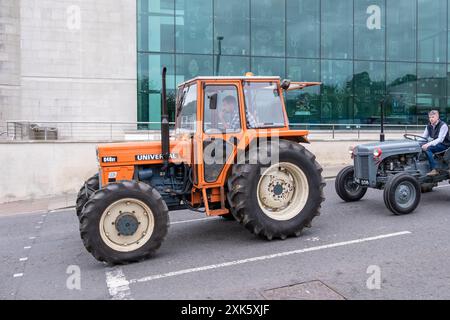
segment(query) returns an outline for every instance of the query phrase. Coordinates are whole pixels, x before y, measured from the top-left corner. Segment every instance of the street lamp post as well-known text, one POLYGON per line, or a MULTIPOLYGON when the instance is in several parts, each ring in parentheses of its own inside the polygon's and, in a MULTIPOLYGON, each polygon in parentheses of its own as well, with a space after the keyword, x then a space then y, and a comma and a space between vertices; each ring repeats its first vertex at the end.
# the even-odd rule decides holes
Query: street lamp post
POLYGON ((219 74, 220 60, 222 52, 222 47, 221 43, 224 38, 223 36, 219 36, 217 37, 218 43, 218 55, 216 63, 216 70, 215 75, 217 75, 219 74))

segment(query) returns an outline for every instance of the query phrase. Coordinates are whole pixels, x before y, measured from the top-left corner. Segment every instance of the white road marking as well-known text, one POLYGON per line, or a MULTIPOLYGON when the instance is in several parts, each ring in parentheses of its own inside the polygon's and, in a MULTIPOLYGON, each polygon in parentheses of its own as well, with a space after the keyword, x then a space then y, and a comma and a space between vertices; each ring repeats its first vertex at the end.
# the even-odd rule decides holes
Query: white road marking
POLYGON ((28 259, 28 257, 23 257, 25 258, 20 258, 19 261, 22 262, 29 260, 28 259))
POLYGON ((29 240, 35 240, 37 238, 35 237, 29 237, 29 240))
POLYGON ((25 246, 24 249, 26 250, 31 249, 31 246, 25 246))
POLYGON ((169 223, 172 225, 176 224, 180 224, 194 222, 204 221, 211 220, 211 221, 221 219, 217 217, 210 217, 206 218, 196 219, 180 221, 173 222, 169 223))
POLYGON ((22 273, 16 273, 18 274, 14 274, 13 277, 16 278, 22 277, 24 274, 22 273))
POLYGON ((39 221, 38 224, 43 224, 43 221, 39 221))
POLYGON ((41 228, 41 226, 37 226, 34 228, 39 229, 41 228))
POLYGON ((240 260, 205 266, 181 270, 162 274, 145 277, 138 279, 128 280, 127 285, 135 283, 140 283, 165 278, 177 276, 192 273, 227 267, 248 263, 253 262, 267 260, 282 257, 298 254, 333 248, 373 241, 394 237, 411 234, 410 230, 388 234, 365 238, 348 241, 325 245, 290 251, 261 256, 240 260))
POLYGON ((126 278, 121 268, 117 267, 113 268, 107 269, 106 274, 106 283, 112 300, 133 300, 129 286, 129 283, 126 278))

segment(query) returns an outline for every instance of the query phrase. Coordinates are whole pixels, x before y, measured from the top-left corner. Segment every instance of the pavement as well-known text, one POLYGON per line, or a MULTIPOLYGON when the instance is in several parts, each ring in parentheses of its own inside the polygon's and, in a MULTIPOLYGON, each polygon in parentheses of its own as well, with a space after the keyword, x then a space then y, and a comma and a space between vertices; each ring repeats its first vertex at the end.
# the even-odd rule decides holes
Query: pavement
POLYGON ((384 205, 382 192, 370 189, 360 202, 345 203, 334 193, 334 180, 328 180, 325 189, 325 198, 321 215, 313 220, 312 228, 306 229, 300 237, 283 240, 267 241, 254 236, 238 223, 185 210, 170 212, 171 224, 168 235, 162 246, 151 259, 130 265, 111 267, 97 261, 85 250, 79 235, 78 222, 73 208, 54 211, 0 215, 0 299, 100 299, 209 300, 226 300, 319 299, 450 299, 450 235, 449 231, 450 217, 448 206, 450 199, 450 185, 444 182, 434 191, 423 195, 419 206, 413 214, 395 217, 384 205))

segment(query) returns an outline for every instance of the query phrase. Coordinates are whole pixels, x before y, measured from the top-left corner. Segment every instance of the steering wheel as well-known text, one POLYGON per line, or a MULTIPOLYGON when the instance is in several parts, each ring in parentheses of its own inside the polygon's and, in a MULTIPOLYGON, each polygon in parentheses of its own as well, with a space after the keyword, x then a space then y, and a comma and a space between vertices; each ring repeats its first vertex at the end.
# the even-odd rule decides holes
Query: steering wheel
POLYGON ((404 134, 404 138, 409 140, 421 142, 426 143, 429 141, 427 139, 421 136, 413 134, 404 134))

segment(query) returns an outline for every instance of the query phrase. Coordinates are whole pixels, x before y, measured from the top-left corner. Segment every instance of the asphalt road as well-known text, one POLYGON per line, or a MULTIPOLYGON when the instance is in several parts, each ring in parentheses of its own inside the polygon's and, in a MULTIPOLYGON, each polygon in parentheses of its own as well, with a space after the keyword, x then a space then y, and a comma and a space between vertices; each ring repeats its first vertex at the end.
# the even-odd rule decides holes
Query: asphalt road
POLYGON ((431 193, 423 195, 419 208, 412 214, 405 216, 394 216, 385 208, 380 190, 370 190, 362 201, 350 204, 342 202, 334 193, 334 181, 328 181, 325 191, 326 198, 321 216, 314 219, 312 228, 305 231, 301 237, 274 241, 260 240, 234 221, 225 221, 220 218, 206 218, 200 214, 187 211, 172 212, 169 233, 163 245, 153 258, 141 263, 111 268, 97 261, 85 250, 79 237, 78 224, 74 209, 47 213, 0 216, 0 299, 242 299, 315 298, 376 299, 450 299, 450 185, 446 183, 431 193))

